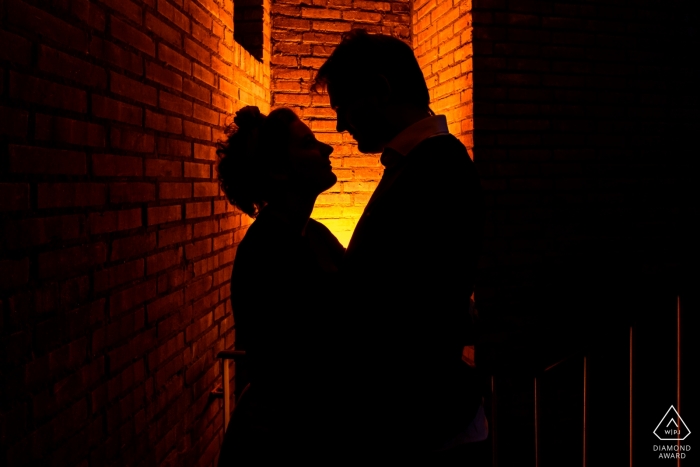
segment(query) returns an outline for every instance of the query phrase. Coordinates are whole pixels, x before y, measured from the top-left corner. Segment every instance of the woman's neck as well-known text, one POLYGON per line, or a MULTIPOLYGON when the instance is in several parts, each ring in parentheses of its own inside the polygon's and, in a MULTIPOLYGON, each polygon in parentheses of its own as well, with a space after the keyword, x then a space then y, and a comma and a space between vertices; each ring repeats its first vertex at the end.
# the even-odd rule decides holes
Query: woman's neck
POLYGON ((301 235, 305 235, 305 230, 316 200, 318 195, 313 195, 297 193, 287 193, 278 199, 271 201, 265 209, 268 209, 278 217, 288 224, 292 231, 297 232, 301 235))

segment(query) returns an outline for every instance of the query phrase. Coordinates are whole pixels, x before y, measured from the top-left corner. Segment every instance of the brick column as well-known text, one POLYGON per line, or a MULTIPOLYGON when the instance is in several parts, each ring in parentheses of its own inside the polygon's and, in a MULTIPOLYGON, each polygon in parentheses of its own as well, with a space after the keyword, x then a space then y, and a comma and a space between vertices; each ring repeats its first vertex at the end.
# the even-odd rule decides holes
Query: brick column
POLYGON ((413 6, 412 17, 413 47, 427 82, 430 92, 432 110, 437 114, 446 114, 450 132, 459 138, 470 151, 473 147, 473 102, 471 0, 415 0, 413 6))
POLYGON ((356 144, 349 134, 338 134, 335 130, 335 113, 329 106, 327 95, 310 95, 309 88, 316 71, 340 41, 342 33, 356 27, 364 28, 371 32, 393 35, 410 44, 410 4, 409 0, 381 1, 321 0, 310 5, 298 0, 277 0, 272 7, 272 103, 273 107, 284 106, 293 108, 317 135, 319 139, 333 146, 334 152, 331 158, 338 182, 333 188, 319 197, 312 216, 321 221, 346 245, 365 206, 381 177, 383 170, 377 155, 363 155, 357 151, 356 144))

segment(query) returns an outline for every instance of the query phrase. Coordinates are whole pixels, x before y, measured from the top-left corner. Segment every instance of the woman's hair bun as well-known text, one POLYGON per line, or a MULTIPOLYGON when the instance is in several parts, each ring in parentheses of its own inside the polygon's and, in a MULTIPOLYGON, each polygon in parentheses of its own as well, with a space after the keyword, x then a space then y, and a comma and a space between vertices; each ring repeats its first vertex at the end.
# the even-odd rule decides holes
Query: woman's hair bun
POLYGON ((265 118, 257 106, 245 106, 236 112, 233 121, 240 131, 251 131, 261 125, 265 118))

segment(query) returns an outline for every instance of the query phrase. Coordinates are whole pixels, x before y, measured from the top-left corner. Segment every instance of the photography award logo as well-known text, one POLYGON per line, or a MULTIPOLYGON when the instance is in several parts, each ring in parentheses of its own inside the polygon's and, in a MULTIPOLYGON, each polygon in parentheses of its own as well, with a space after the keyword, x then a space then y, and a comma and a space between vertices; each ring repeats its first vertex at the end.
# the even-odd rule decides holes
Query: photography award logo
POLYGON ((690 431, 673 404, 667 411, 653 432, 660 441, 665 441, 670 443, 654 445, 653 450, 658 454, 658 458, 675 459, 685 459, 691 448, 689 444, 681 443, 690 435, 690 431))

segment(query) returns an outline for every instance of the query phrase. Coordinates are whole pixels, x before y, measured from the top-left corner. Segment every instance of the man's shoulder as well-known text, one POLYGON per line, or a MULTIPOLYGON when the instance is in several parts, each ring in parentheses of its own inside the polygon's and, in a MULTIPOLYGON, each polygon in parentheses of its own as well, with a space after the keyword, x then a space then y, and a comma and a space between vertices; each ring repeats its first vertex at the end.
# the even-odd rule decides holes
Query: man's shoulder
POLYGON ((452 134, 445 134, 431 137, 425 140, 415 147, 406 157, 406 171, 412 173, 421 178, 425 178, 431 174, 440 174, 440 178, 445 177, 449 178, 453 177, 462 178, 467 177, 472 178, 476 176, 476 169, 464 144, 452 134))
POLYGON ((425 139, 414 148, 409 155, 435 151, 441 151, 463 155, 468 155, 467 149, 459 139, 450 133, 436 135, 425 139))

